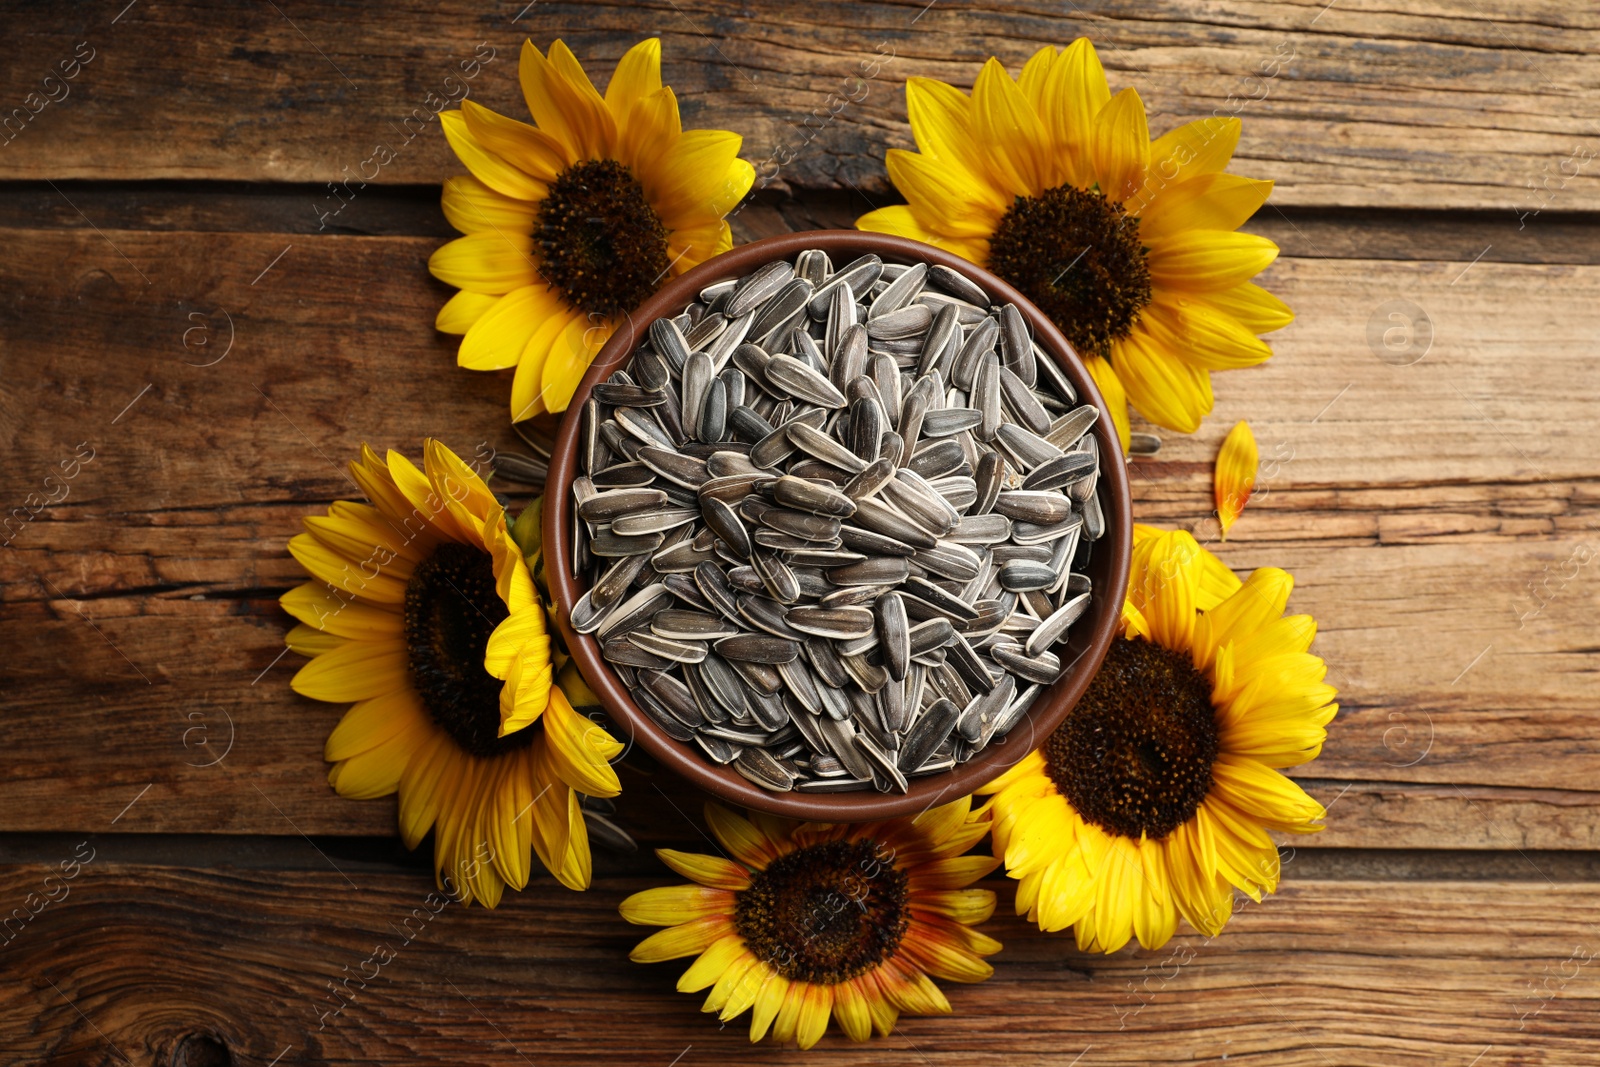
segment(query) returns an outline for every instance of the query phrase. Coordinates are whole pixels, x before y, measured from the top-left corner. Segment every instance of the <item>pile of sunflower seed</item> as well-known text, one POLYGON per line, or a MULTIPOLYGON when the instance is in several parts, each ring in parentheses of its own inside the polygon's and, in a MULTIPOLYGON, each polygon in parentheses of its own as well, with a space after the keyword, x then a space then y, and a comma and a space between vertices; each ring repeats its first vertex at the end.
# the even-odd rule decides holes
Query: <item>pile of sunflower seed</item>
POLYGON ((1082 403, 1056 363, 1037 346, 1015 305, 997 306, 966 276, 942 266, 894 264, 868 254, 836 270, 821 250, 707 287, 680 315, 656 321, 626 366, 595 387, 583 407, 574 495, 574 577, 591 585, 570 612, 573 629, 594 637, 636 701, 667 734, 771 791, 907 791, 909 778, 946 772, 1007 733, 1063 669, 1056 649, 1089 605, 1088 558, 1105 527, 1097 486, 1096 407, 1082 403))

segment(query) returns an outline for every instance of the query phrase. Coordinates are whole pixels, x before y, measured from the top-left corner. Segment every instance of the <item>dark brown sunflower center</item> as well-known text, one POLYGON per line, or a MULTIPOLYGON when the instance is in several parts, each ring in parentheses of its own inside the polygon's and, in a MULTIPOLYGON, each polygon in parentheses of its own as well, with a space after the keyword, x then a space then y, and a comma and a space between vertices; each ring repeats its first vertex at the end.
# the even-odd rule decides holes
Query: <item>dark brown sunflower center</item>
POLYGON ((1005 213, 990 240, 989 268, 1021 291, 1053 320, 1081 355, 1104 354, 1111 341, 1126 336, 1151 298, 1151 284, 1137 219, 1099 192, 1061 185, 1035 197, 1018 197, 1005 213))
POLYGON ((1162 838, 1192 817, 1211 787, 1211 771, 1219 749, 1209 681, 1194 668, 1189 657, 1148 641, 1117 639, 1082 699, 1044 745, 1047 770, 1061 793, 1084 819, 1112 833, 1131 838, 1162 838))
POLYGON ((662 283, 669 268, 667 229, 648 201, 643 188, 626 167, 613 160, 590 160, 573 165, 552 181, 535 221, 534 238, 540 249, 543 275, 575 308, 611 317, 633 310, 662 283))
POLYGON ((487 552, 455 542, 444 542, 414 570, 406 589, 404 620, 411 680, 433 720, 469 754, 485 758, 524 747, 532 740, 536 731, 524 729, 503 738, 498 737, 501 681, 484 670, 484 658, 489 636, 510 612, 497 593, 491 559, 487 552))
POLYGON ((735 926, 754 953, 788 979, 833 984, 861 975, 894 953, 909 924, 907 875, 894 866, 892 851, 880 843, 864 840, 807 845, 776 859, 765 870, 752 874, 750 887, 738 894, 734 917, 735 926))

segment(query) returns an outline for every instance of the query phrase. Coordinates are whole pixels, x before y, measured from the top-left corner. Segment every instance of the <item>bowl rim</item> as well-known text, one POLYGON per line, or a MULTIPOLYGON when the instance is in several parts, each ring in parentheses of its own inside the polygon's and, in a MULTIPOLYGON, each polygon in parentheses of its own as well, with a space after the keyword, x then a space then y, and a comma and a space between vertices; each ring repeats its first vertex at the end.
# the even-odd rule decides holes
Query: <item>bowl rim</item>
POLYGON ((639 306, 602 346, 575 392, 554 440, 542 517, 545 576, 555 609, 552 614, 568 651, 612 720, 627 733, 622 759, 637 741, 662 765, 716 798, 781 816, 835 822, 859 822, 914 815, 971 794, 1022 760, 1058 726, 1086 690, 1110 646, 1120 617, 1131 561, 1132 508, 1128 476, 1122 451, 1109 410, 1085 365, 1056 326, 1019 291, 988 271, 939 248, 902 237, 855 230, 799 231, 767 237, 719 254, 674 278, 639 306), (813 248, 823 249, 837 264, 870 252, 887 260, 944 265, 962 274, 991 294, 996 304, 1014 303, 1024 315, 1040 348, 1052 355, 1079 393, 1080 402, 1094 403, 1102 412, 1093 429, 1103 461, 1098 489, 1108 528, 1099 545, 1110 549, 1109 582, 1098 582, 1084 619, 1090 622, 1088 643, 1007 735, 951 771, 912 780, 908 792, 779 793, 765 790, 744 778, 730 765, 715 765, 689 743, 673 740, 633 701, 626 686, 601 656, 597 640, 573 631, 567 614, 590 585, 572 576, 571 495, 566 490, 575 477, 582 409, 593 387, 627 360, 653 320, 680 313, 709 283, 744 276, 762 265, 813 248))

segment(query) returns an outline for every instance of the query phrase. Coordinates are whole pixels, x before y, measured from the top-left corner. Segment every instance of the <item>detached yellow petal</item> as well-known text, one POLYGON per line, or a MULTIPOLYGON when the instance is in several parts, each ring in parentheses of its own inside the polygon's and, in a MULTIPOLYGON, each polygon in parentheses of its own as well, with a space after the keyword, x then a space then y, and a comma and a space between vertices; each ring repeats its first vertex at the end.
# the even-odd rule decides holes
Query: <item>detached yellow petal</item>
POLYGON ((1234 426, 1225 439, 1217 458, 1214 473, 1214 497, 1224 539, 1251 496, 1254 487, 1259 459, 1257 443, 1247 422, 1241 421, 1234 426))

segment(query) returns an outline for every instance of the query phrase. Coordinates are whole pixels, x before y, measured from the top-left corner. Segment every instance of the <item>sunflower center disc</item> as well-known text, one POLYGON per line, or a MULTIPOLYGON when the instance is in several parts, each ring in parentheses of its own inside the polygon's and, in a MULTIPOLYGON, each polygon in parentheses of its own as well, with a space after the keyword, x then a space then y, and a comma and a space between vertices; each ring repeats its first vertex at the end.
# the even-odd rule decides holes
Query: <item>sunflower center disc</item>
POLYGON ((805 846, 777 858, 765 870, 752 873, 750 887, 738 894, 733 923, 752 951, 789 980, 834 984, 863 974, 895 952, 909 924, 907 875, 893 866, 893 851, 877 842, 862 840, 805 846))
POLYGON ((1211 788, 1211 770, 1219 750, 1210 683, 1192 664, 1189 657, 1148 641, 1117 639, 1082 699, 1044 745, 1048 773, 1064 796, 1084 819, 1108 831, 1128 838, 1162 838, 1192 817, 1211 788))
POLYGON ((548 187, 548 194, 540 206, 533 235, 541 251, 543 276, 576 308, 610 318, 631 311, 657 290, 669 268, 667 229, 649 203, 642 186, 622 164, 612 160, 593 160, 577 163, 559 175, 548 187))
POLYGON ((1018 197, 1005 213, 991 238, 988 268, 1020 290, 1053 320, 1080 355, 1105 354, 1110 342, 1127 336, 1152 294, 1149 272, 1139 234, 1139 220, 1097 191, 1059 185, 1036 197, 1018 197))
POLYGON ((503 738, 498 737, 501 681, 484 670, 484 656, 491 633, 510 613, 497 592, 490 555, 458 542, 444 542, 414 570, 407 584, 404 617, 409 666, 413 683, 434 722, 471 755, 484 758, 523 747, 532 740, 535 731, 524 729, 503 738))

